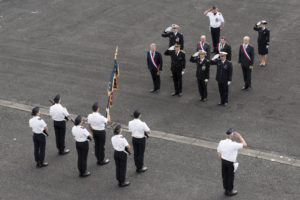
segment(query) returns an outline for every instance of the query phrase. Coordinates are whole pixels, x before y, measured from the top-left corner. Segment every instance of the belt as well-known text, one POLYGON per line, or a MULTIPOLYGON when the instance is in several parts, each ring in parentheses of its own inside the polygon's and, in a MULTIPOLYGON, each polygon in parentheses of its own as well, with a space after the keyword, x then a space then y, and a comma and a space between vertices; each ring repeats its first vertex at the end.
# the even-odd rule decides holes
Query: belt
POLYGON ((41 135, 48 136, 46 134, 42 132, 43 133, 35 133, 33 132, 34 135, 41 135))

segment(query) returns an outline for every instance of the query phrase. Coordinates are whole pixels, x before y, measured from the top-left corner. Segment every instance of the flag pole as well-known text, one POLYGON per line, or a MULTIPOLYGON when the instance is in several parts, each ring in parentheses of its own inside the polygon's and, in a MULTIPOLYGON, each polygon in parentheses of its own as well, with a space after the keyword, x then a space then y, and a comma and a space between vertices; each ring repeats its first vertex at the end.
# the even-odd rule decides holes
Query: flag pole
MULTIPOLYGON (((118 44, 116 47, 114 58, 114 63, 113 68, 111 74, 110 80, 108 88, 108 94, 107 107, 105 108, 109 108, 110 106, 110 101, 111 95, 114 95, 110 93, 114 92, 113 91, 113 77, 116 69, 115 68, 115 63, 117 59, 118 51, 118 44)), ((107 117, 107 112, 106 115, 107 117)))

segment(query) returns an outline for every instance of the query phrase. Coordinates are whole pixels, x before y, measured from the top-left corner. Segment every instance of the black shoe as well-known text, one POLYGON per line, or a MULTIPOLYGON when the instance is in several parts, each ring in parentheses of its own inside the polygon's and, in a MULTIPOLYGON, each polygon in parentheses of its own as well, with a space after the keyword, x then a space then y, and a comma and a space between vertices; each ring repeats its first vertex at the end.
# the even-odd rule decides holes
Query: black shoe
POLYGON ((237 190, 233 190, 231 191, 225 191, 225 195, 228 196, 233 196, 237 195, 238 191, 237 193, 237 190))
POLYGON ((175 96, 179 94, 176 92, 174 93, 172 93, 171 96, 175 96))
POLYGON ((157 89, 156 91, 155 89, 153 93, 159 93, 160 91, 160 89, 157 89))
POLYGON ((36 164, 36 168, 40 168, 41 166, 41 165, 38 161, 36 164))
POLYGON ((224 103, 223 105, 225 108, 228 104, 229 103, 224 103))
POLYGON ((203 100, 201 101, 206 102, 207 100, 207 98, 203 98, 203 100))
POLYGON ((249 88, 244 86, 241 90, 245 91, 249 90, 247 89, 249 88))
POLYGON ((104 160, 99 162, 98 160, 97 164, 100 165, 105 165, 109 163, 111 161, 108 159, 104 159, 104 160))
POLYGON ((219 102, 218 105, 220 106, 225 105, 223 103, 219 102))
POLYGON ((152 93, 155 92, 155 91, 156 90, 152 89, 148 92, 152 93))
POLYGON ((145 167, 140 168, 142 169, 137 169, 136 172, 138 173, 142 173, 147 171, 148 169, 148 168, 144 166, 145 167))
POLYGON ((40 167, 44 167, 48 166, 48 162, 44 162, 40 164, 40 167))
POLYGON ((91 173, 87 171, 85 173, 78 175, 81 177, 87 177, 91 175, 91 173))
POLYGON ((178 96, 180 97, 184 94, 181 93, 179 93, 178 96))
POLYGON ((125 187, 130 185, 130 182, 128 181, 124 181, 123 183, 119 183, 119 187, 125 187))
POLYGON ((59 155, 64 155, 69 153, 71 151, 68 149, 64 149, 64 150, 59 152, 59 155))

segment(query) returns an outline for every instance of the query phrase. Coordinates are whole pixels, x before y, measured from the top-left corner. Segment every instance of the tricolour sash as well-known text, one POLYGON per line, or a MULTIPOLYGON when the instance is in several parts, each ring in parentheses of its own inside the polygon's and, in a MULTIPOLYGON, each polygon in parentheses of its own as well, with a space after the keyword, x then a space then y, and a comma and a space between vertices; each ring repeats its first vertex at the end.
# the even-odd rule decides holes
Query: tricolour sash
POLYGON ((199 47, 200 45, 201 50, 205 51, 204 48, 204 44, 203 46, 201 42, 199 42, 199 47))
POLYGON ((251 61, 251 59, 247 51, 246 52, 246 47, 245 46, 247 45, 242 44, 242 47, 244 54, 249 61, 251 61))
POLYGON ((220 53, 222 49, 221 48, 222 46, 220 42, 218 45, 218 52, 220 53))
POLYGON ((153 54, 152 56, 151 49, 149 52, 151 60, 154 66, 156 67, 157 71, 159 71, 160 65, 157 65, 155 62, 153 54))

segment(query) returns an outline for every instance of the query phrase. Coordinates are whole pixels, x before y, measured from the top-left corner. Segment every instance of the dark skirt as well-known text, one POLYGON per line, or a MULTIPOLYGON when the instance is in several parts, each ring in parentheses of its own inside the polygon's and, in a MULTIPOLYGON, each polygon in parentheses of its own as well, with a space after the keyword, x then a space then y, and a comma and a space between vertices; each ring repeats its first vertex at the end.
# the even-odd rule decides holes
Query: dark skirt
POLYGON ((268 54, 268 49, 266 44, 262 44, 258 43, 258 51, 259 55, 264 55, 268 54))

